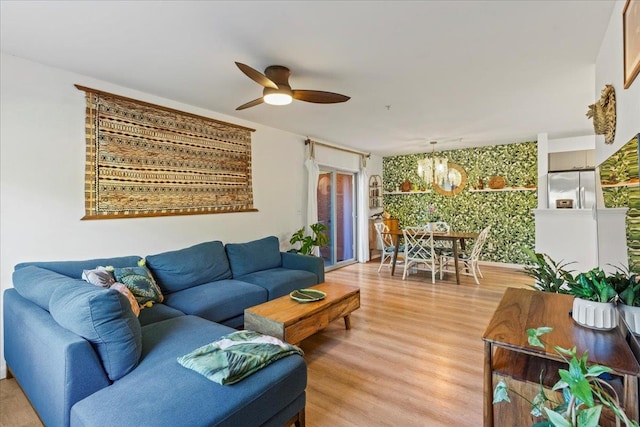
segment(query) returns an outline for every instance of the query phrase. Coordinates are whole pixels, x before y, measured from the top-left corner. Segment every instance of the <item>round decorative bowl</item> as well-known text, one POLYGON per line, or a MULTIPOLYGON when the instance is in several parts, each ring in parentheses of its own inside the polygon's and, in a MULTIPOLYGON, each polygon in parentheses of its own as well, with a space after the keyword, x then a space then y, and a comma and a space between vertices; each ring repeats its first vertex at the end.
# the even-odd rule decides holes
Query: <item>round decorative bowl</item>
POLYGON ((609 330, 614 329, 617 325, 617 318, 618 314, 613 303, 604 303, 575 298, 573 303, 572 316, 577 323, 583 326, 594 329, 603 330, 609 330))
POLYGON ((299 289, 294 291, 289 294, 291 299, 300 303, 304 303, 318 301, 323 299, 326 297, 326 293, 322 291, 313 289, 299 289))
POLYGON ((640 307, 629 306, 624 304, 618 303, 618 309, 621 315, 625 320, 629 327, 632 332, 636 334, 640 334, 640 307))

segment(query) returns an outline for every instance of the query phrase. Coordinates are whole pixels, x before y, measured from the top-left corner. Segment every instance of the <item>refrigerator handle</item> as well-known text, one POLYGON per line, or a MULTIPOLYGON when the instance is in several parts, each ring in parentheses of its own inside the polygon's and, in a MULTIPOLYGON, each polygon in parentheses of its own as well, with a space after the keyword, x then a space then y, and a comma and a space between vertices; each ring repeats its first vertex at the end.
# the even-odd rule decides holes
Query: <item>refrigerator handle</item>
POLYGON ((579 208, 586 208, 585 203, 586 205, 585 194, 585 190, 584 186, 580 186, 579 189, 579 204, 580 202, 579 208))

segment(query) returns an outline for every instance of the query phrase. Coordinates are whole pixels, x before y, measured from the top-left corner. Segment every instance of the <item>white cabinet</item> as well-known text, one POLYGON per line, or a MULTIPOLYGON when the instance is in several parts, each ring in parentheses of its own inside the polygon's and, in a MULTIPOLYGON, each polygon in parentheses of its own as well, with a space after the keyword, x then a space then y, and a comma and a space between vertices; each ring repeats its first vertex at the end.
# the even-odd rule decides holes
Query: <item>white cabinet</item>
POLYGON ((555 261, 561 263, 572 262, 565 269, 574 271, 574 273, 585 272, 598 266, 604 270, 613 273, 616 266, 625 269, 627 265, 627 256, 625 222, 626 208, 610 208, 606 209, 534 209, 535 221, 535 251, 539 253, 546 253, 555 261))
POLYGON ((565 268, 577 272, 584 272, 598 266, 598 228, 594 210, 586 209, 535 209, 535 252, 548 254, 555 261, 561 263, 572 262, 565 268))
POLYGON ((595 168, 595 150, 577 150, 575 151, 554 152, 549 154, 549 171, 561 171, 577 169, 591 169, 595 168))

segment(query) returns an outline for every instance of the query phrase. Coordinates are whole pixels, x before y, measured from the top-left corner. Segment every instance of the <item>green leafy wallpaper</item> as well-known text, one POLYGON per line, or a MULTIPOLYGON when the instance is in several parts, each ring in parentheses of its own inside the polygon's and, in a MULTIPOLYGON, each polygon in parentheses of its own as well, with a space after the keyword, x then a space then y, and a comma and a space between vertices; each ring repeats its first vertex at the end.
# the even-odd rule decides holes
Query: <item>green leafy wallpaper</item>
POLYGON ((525 265, 528 259, 522 247, 535 248, 535 222, 531 210, 537 208, 537 191, 523 190, 492 192, 475 192, 469 191, 478 185, 479 179, 483 180, 485 188, 491 176, 498 175, 505 179, 507 187, 520 187, 537 184, 537 142, 526 142, 496 146, 438 152, 437 156, 443 156, 462 167, 468 175, 468 183, 461 193, 453 196, 444 196, 435 192, 427 193, 388 194, 407 179, 419 188, 427 185, 417 174, 417 161, 430 153, 388 157, 383 158, 383 187, 385 191, 383 203, 384 210, 399 220, 400 227, 420 225, 437 218, 448 222, 453 230, 467 232, 479 232, 488 225, 492 225, 491 232, 482 253, 482 260, 525 265))
POLYGON ((628 264, 633 272, 640 273, 640 197, 638 136, 637 135, 599 166, 605 208, 628 207, 626 218, 628 264))

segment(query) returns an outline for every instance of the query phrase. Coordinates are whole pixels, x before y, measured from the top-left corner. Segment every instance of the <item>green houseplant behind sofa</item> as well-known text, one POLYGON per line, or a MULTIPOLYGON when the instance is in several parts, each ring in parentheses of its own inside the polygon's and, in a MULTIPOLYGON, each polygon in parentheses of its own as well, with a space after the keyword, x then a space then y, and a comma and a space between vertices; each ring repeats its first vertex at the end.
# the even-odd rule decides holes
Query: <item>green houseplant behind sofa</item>
POLYGON ((219 241, 204 242, 188 248, 146 256, 146 263, 163 295, 163 302, 141 310, 137 319, 127 299, 116 291, 100 288, 81 280, 83 271, 106 265, 121 268, 137 266, 141 258, 134 256, 76 261, 32 262, 17 264, 13 275, 14 287, 4 292, 5 358, 8 366, 46 426, 137 425, 172 426, 225 426, 282 425, 305 412, 306 364, 299 355, 284 357, 233 386, 221 386, 179 365, 177 358, 242 326, 244 309, 300 288, 324 282, 324 267, 320 258, 280 252, 278 238, 271 236, 251 242, 223 244, 219 241))

